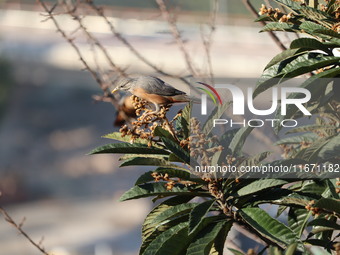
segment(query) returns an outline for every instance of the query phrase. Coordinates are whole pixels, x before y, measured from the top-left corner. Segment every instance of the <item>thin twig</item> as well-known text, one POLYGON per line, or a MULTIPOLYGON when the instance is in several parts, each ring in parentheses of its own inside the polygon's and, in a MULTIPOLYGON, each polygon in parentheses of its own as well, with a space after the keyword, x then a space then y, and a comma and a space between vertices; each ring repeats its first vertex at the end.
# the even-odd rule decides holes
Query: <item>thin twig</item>
POLYGON ((64 39, 69 43, 76 53, 78 55, 79 59, 84 66, 86 70, 88 70, 94 79, 103 91, 104 93, 103 97, 106 98, 110 98, 110 102, 118 109, 119 105, 118 104, 118 100, 119 99, 114 96, 112 96, 108 90, 108 87, 97 72, 91 68, 85 59, 82 53, 78 47, 75 43, 73 38, 69 37, 63 29, 62 30, 52 11, 56 8, 55 4, 50 10, 47 6, 43 0, 37 0, 47 14, 49 20, 51 20, 56 28, 57 32, 59 32, 64 39))
POLYGON ((210 78, 211 85, 212 84, 214 84, 214 77, 212 64, 211 55, 211 49, 213 33, 215 32, 216 28, 216 21, 217 13, 219 5, 219 0, 215 0, 214 2, 213 0, 213 6, 210 17, 210 22, 209 26, 210 30, 207 36, 205 38, 202 29, 201 30, 201 36, 207 59, 208 65, 208 71, 210 78))
POLYGON ((68 14, 76 21, 77 21, 81 29, 90 41, 92 41, 101 51, 105 57, 111 68, 117 72, 120 76, 126 77, 128 76, 125 71, 116 64, 113 62, 112 58, 108 53, 106 49, 87 29, 84 25, 80 16, 76 14, 75 9, 76 11, 76 6, 73 6, 73 8, 69 9, 69 4, 63 3, 66 8, 68 14))
POLYGON ((184 42, 181 36, 176 24, 176 20, 172 17, 163 0, 156 0, 156 2, 161 12, 163 17, 168 23, 172 32, 172 34, 179 48, 182 53, 186 63, 186 65, 188 69, 193 77, 197 77, 198 75, 193 65, 193 62, 189 54, 184 45, 184 42))
MULTIPOLYGON (((276 35, 273 31, 268 31, 269 35, 277 45, 282 51, 286 50, 287 48, 276 35)), ((250 2, 250 0, 242 0, 244 4, 253 15, 257 18, 259 17, 259 15, 257 11, 254 7, 250 2)), ((266 22, 262 21, 259 22, 264 26, 266 25, 266 22)))
POLYGON ((43 254, 48 255, 52 255, 46 251, 41 244, 43 239, 43 237, 39 243, 38 243, 32 240, 32 239, 22 228, 23 222, 22 222, 19 224, 17 224, 7 212, 6 210, 0 207, 0 211, 3 215, 6 221, 10 224, 16 229, 18 230, 20 234, 21 234, 34 246, 43 254))
POLYGON ((87 2, 88 6, 95 11, 97 15, 103 18, 106 23, 109 27, 112 34, 120 41, 141 61, 158 73, 165 76, 179 79, 189 85, 191 84, 183 77, 176 75, 171 74, 163 70, 154 64, 146 58, 128 41, 122 34, 118 32, 113 24, 104 13, 103 7, 99 7, 95 5, 93 1, 89 1, 90 2, 87 2))

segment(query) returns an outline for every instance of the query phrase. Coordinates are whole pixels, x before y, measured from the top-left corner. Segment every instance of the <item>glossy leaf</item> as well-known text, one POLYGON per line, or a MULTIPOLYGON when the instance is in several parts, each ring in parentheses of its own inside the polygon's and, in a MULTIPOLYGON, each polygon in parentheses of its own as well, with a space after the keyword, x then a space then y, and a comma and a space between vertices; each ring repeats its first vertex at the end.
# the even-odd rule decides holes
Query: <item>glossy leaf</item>
POLYGON ((220 221, 220 222, 208 225, 207 227, 202 230, 192 242, 189 246, 187 250, 187 255, 209 255, 210 253, 211 248, 215 239, 219 233, 226 224, 228 222, 224 221, 220 221))
POLYGON ((221 105, 219 105, 213 110, 211 114, 208 118, 203 127, 203 131, 202 131, 205 135, 209 135, 213 128, 213 120, 221 118, 222 115, 225 114, 226 110, 227 110, 231 103, 230 102, 226 102, 221 105))
POLYGON ((158 182, 156 183, 149 183, 143 184, 136 186, 133 187, 122 195, 120 199, 120 201, 122 201, 141 198, 144 197, 163 195, 163 196, 184 195, 199 195, 208 196, 208 193, 204 192, 198 192, 194 191, 189 187, 184 186, 186 185, 177 184, 170 190, 166 190, 165 182, 158 182))
POLYGON ((124 154, 128 153, 135 154, 140 154, 141 152, 144 154, 160 154, 167 155, 170 153, 165 150, 153 147, 148 147, 148 146, 144 144, 140 144, 134 143, 136 144, 124 143, 111 143, 113 144, 109 144, 102 146, 101 146, 91 151, 89 154, 94 154, 113 153, 117 153, 124 154))
POLYGON ((209 211, 213 205, 215 201, 216 200, 209 200, 202 203, 197 204, 193 209, 190 214, 189 223, 189 234, 193 233, 199 226, 205 216, 209 211))
POLYGON ((274 179, 260 179, 262 180, 258 180, 254 181, 246 186, 242 187, 241 189, 237 191, 237 195, 242 196, 248 195, 250 194, 254 194, 258 192, 262 191, 269 188, 281 186, 287 183, 288 182, 284 180, 274 179))
POLYGON ((254 229, 261 235, 266 238, 276 243, 280 246, 284 248, 290 244, 297 241, 298 239, 296 235, 293 231, 283 224, 277 220, 273 218, 267 213, 263 210, 259 208, 245 208, 240 210, 240 214, 243 219, 254 229))
POLYGON ((241 153, 242 148, 247 138, 253 129, 255 127, 248 126, 243 128, 242 128, 236 133, 229 146, 230 149, 233 155, 240 155, 241 153))
POLYGON ((145 255, 182 255, 186 248, 190 242, 187 233, 187 228, 188 222, 183 222, 165 231, 156 237, 147 247, 142 254, 145 255))
POLYGON ((303 208, 296 208, 292 207, 289 209, 288 218, 288 222, 290 229, 291 229, 296 233, 298 237, 302 237, 301 236, 306 226, 309 219, 312 215, 312 213, 303 208))

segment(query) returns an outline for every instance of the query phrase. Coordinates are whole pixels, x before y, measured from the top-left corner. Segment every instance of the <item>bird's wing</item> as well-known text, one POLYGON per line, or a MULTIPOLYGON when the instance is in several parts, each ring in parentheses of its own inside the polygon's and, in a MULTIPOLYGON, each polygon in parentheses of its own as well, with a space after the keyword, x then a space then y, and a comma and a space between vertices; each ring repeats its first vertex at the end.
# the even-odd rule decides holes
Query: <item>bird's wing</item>
POLYGON ((142 87, 147 93, 151 94, 155 94, 163 96, 170 96, 181 95, 186 94, 186 93, 177 89, 176 89, 167 83, 160 79, 156 77, 148 76, 143 76, 145 77, 140 77, 137 81, 138 85, 142 87))

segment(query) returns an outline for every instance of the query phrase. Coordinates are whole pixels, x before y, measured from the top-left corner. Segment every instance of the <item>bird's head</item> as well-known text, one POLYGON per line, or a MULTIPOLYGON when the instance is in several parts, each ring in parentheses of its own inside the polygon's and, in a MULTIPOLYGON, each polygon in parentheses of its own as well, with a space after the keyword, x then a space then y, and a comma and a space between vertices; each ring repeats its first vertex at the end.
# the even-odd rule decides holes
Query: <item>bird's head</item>
POLYGON ((112 90, 112 94, 120 90, 125 91, 129 91, 131 88, 133 84, 133 79, 129 78, 124 78, 120 79, 117 83, 116 81, 116 87, 112 90))

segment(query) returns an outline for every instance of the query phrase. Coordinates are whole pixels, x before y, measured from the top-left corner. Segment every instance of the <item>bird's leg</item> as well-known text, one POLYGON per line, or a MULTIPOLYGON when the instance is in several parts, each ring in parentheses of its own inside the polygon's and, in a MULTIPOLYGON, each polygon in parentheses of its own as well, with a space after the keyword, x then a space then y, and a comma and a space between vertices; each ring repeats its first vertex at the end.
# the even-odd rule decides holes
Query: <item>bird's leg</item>
POLYGON ((158 114, 156 113, 160 112, 160 105, 155 103, 153 103, 155 107, 155 110, 147 113, 143 115, 142 121, 148 116, 154 114, 158 114))

